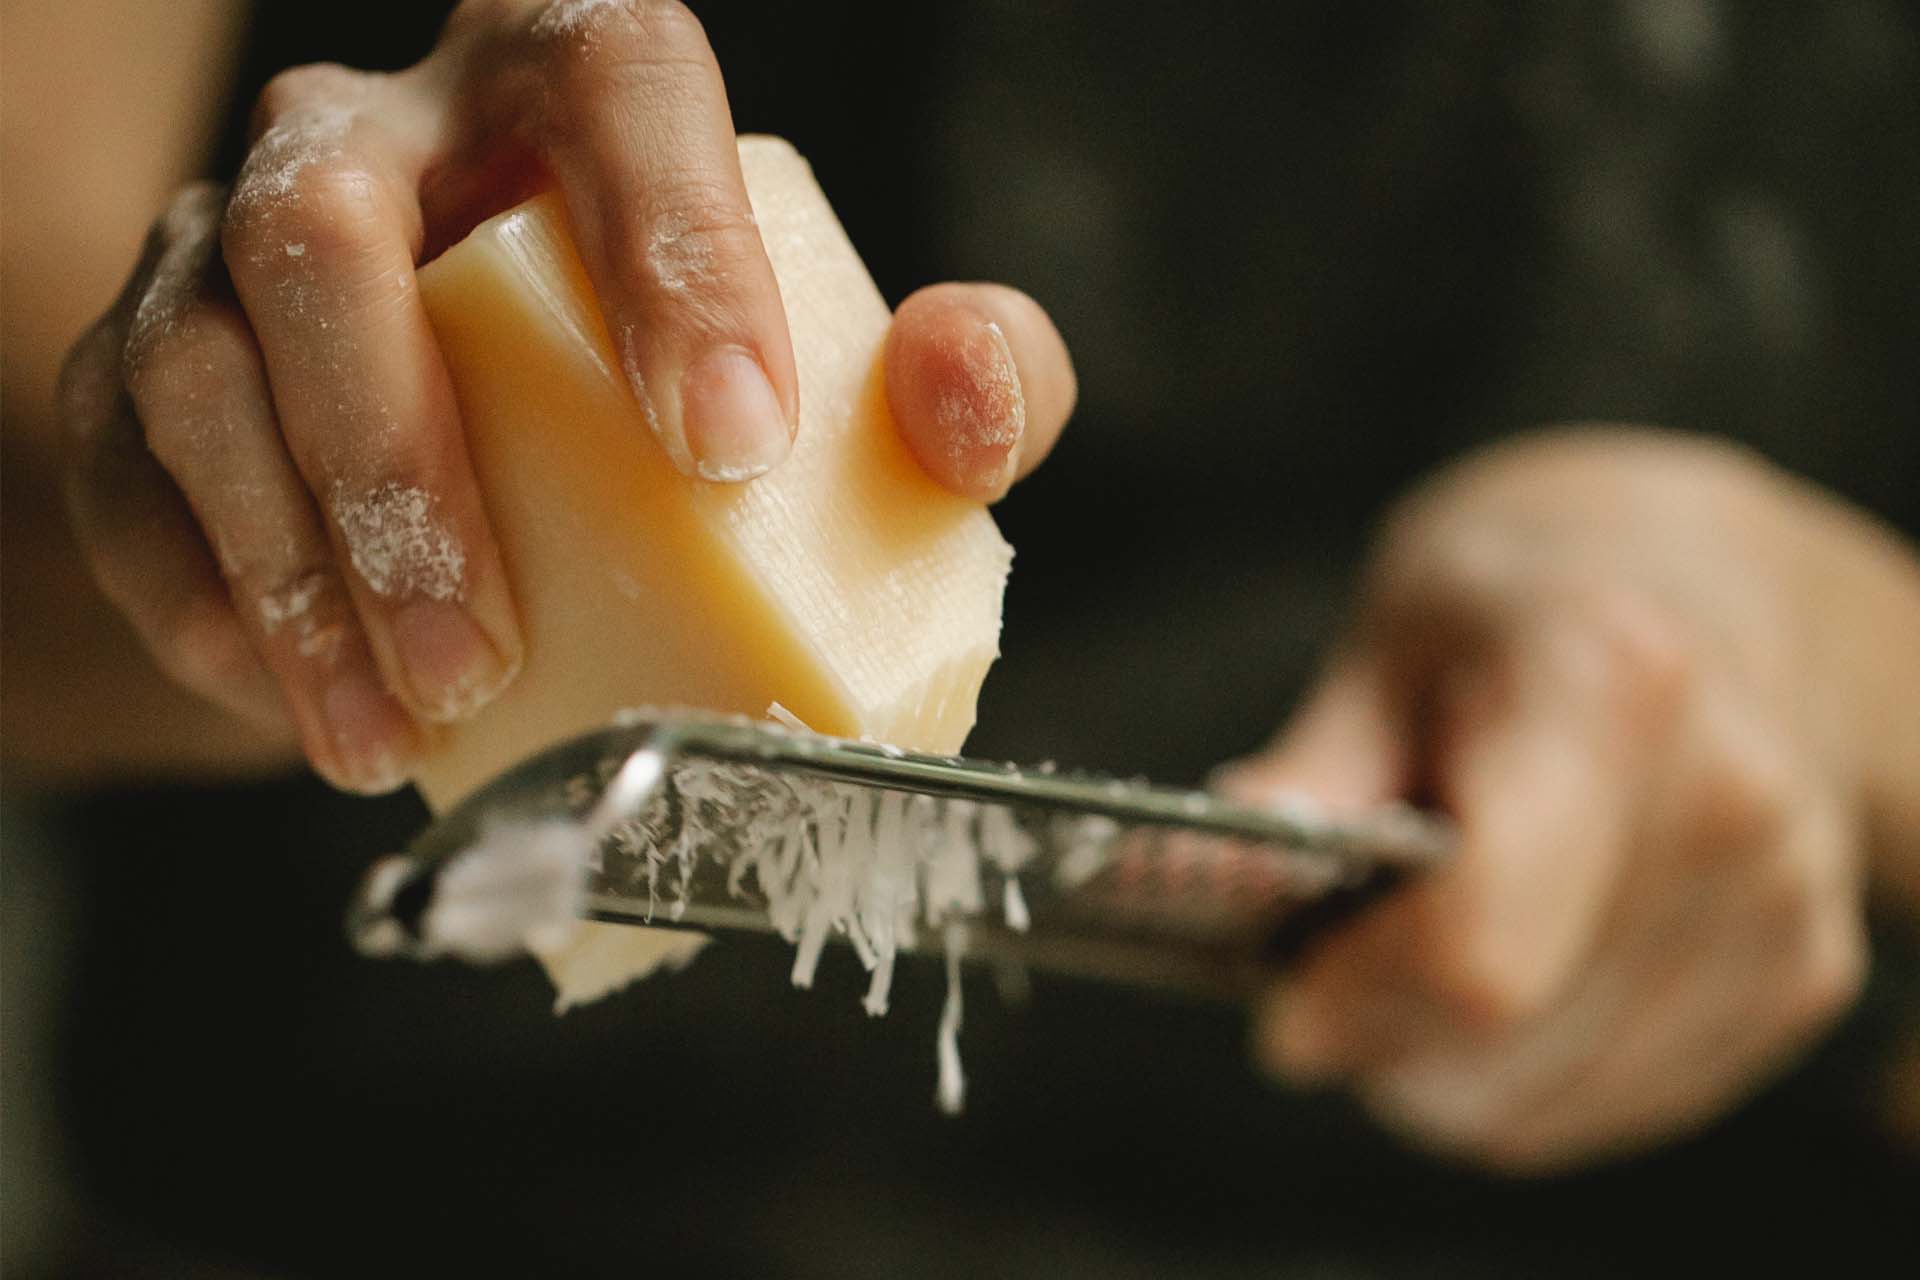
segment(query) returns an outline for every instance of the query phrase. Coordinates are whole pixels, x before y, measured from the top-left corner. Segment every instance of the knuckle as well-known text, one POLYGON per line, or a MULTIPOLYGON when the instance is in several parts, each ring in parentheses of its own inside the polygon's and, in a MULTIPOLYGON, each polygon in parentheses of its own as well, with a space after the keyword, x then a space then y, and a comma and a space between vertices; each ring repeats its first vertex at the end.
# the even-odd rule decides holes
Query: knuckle
POLYGON ((1528 547, 1501 528, 1451 519, 1434 511, 1442 495, 1423 490, 1397 505, 1376 534, 1360 589, 1364 624, 1382 633, 1451 637, 1453 641, 1481 643, 1494 639, 1514 599, 1533 590, 1528 547))
POLYGON ((343 155, 303 168, 292 184, 294 206, 302 216, 299 221, 321 233, 323 255, 329 231, 343 243, 359 243, 359 232, 378 212, 378 182, 367 166, 343 155))
POLYGON ((1468 1034, 1484 1041, 1500 1038, 1526 1022, 1539 1008, 1532 984, 1511 970, 1496 967, 1478 958, 1472 951, 1454 954, 1430 970, 1429 991, 1445 1013, 1468 1034))
POLYGON ((704 65, 713 59, 704 26, 690 8, 679 0, 631 0, 623 8, 627 16, 630 32, 642 57, 651 62, 689 61, 704 65))
POLYGON ((1604 691, 1641 721, 1671 720, 1691 681, 1693 649, 1679 624, 1667 610, 1641 592, 1608 585, 1591 590, 1586 598, 1583 620, 1595 675, 1604 691))
POLYGON ((257 197, 260 187, 252 174, 250 161, 248 168, 243 168, 235 199, 229 206, 222 220, 221 239, 224 254, 237 280, 245 278, 255 264, 271 261, 269 244, 277 239, 283 253, 285 240, 275 235, 276 224, 283 221, 288 210, 284 204, 262 200, 257 197))
POLYGON ((761 250, 756 227, 719 184, 689 180, 660 191, 652 213, 627 229, 618 250, 625 284, 639 292, 667 297, 724 294, 734 288, 761 250))
POLYGON ((379 185, 364 159, 356 155, 351 143, 371 79, 364 74, 334 67, 308 67, 281 74, 263 97, 262 117, 266 124, 243 163, 226 210, 221 234, 231 262, 280 261, 288 249, 288 233, 322 235, 337 227, 350 234, 359 221, 376 210, 379 185))
POLYGON ((1382 580, 1376 589, 1381 596, 1397 596, 1403 591, 1416 597, 1477 601, 1499 597, 1523 571, 1519 547, 1498 531, 1472 526, 1445 526, 1435 529, 1423 504, 1413 500, 1396 509, 1381 532, 1376 560, 1382 580))
POLYGON ((684 51, 692 49, 705 50, 708 46, 705 30, 698 18, 682 0, 640 0, 628 7, 638 28, 660 47, 684 51))
POLYGON ((320 105, 346 102, 357 98, 364 88, 367 74, 336 63, 315 63, 284 69, 269 79, 259 95, 255 110, 256 120, 269 128, 283 118, 320 105))
POLYGON ((562 1, 537 18, 522 67, 549 87, 541 120, 548 132, 563 135, 576 131, 585 119, 606 116, 626 121, 688 116, 721 97, 719 68, 698 20, 682 4, 568 2, 562 1))
POLYGON ((1791 824, 1796 807, 1797 779, 1784 753, 1761 732, 1723 735, 1694 783, 1690 807, 1692 845, 1713 861, 1736 858, 1778 841, 1791 824))
POLYGON ((1428 910, 1420 921, 1414 962, 1426 994, 1451 1024, 1481 1043, 1500 1039, 1538 1013, 1544 1000, 1543 989, 1518 966, 1497 960, 1484 938, 1454 914, 1428 910))
POLYGON ((657 62, 711 55, 704 27, 686 5, 675 0, 554 0, 537 13, 527 29, 536 44, 566 62, 657 62))
POLYGON ((229 205, 222 233, 229 259, 242 268, 271 264, 281 268, 297 253, 311 261, 323 260, 364 243, 379 213, 379 184, 373 173, 342 150, 311 158, 274 176, 279 199, 258 199, 259 184, 249 187, 229 205))

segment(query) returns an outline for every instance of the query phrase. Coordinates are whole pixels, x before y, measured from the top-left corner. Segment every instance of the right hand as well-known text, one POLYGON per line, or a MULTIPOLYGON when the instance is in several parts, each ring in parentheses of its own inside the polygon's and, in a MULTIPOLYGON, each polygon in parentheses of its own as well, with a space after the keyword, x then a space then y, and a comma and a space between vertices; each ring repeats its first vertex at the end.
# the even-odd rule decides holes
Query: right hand
POLYGON ((1900 541, 1834 499, 1726 445, 1662 432, 1584 429, 1514 441, 1450 468, 1396 511, 1369 567, 1353 632, 1280 740, 1222 780, 1251 799, 1297 790, 1346 810, 1415 799, 1447 809, 1461 831, 1458 855, 1320 938, 1260 1005, 1256 1047, 1269 1067, 1294 1082, 1343 1082, 1388 1124, 1433 1147, 1514 1172, 1553 1170, 1642 1148, 1703 1126, 1779 1074, 1851 1005, 1867 966, 1865 899, 1869 875, 1920 884, 1920 807, 1912 802, 1920 744, 1920 563, 1900 541))
MULTIPOLYGON (((318 772, 343 788, 380 792, 403 784, 439 724, 470 716, 511 682, 523 655, 520 623, 468 457, 453 391, 420 299, 414 269, 486 217, 551 184, 560 191, 628 377, 667 455, 685 472, 711 480, 746 480, 778 465, 790 449, 799 393, 782 303, 746 197, 721 75, 698 21, 681 5, 663 0, 468 0, 426 60, 396 75, 312 65, 277 76, 256 106, 254 145, 230 193, 206 183, 187 187, 157 222, 122 296, 74 348, 61 375, 69 500, 78 539, 101 586, 169 675, 255 722, 291 727, 318 772)), ((1063 344, 1036 303, 1001 285, 938 285, 904 304, 886 350, 888 392, 905 439, 939 482, 990 499, 1045 454, 1070 411, 1075 387, 1063 344)))

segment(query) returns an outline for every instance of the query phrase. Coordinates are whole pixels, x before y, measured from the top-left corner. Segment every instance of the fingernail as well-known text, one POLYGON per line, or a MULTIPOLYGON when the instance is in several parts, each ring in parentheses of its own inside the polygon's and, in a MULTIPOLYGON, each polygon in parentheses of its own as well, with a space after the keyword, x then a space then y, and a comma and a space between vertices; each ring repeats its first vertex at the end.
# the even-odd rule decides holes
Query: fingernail
POLYGON ((495 698, 514 674, 464 607, 452 602, 423 599, 405 605, 391 618, 393 638, 417 706, 427 718, 441 723, 467 719, 495 698))
POLYGON ((680 388, 680 408, 686 448, 699 478, 719 482, 741 482, 765 474, 786 459, 791 450, 791 436, 776 394, 759 361, 744 348, 729 345, 707 353, 683 375, 680 388))
POLYGON ((376 795, 394 790, 407 781, 401 758, 411 750, 412 730, 404 712, 375 680, 363 672, 343 672, 330 682, 323 699, 323 711, 336 763, 334 782, 346 789, 376 795))

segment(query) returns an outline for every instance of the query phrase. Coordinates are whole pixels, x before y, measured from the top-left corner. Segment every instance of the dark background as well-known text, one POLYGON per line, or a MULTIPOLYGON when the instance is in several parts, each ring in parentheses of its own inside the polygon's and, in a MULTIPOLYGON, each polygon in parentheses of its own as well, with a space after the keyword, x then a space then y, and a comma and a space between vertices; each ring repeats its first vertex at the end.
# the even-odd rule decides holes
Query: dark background
MULTIPOLYGON (((1193 779, 1273 730, 1339 623, 1343 587, 1383 506, 1417 476, 1474 445, 1547 420, 1602 418, 1664 423, 1740 438, 1906 528, 1920 531, 1920 12, 1877 0, 1761 5, 1704 0, 1139 5, 992 0, 974 4, 701 4, 743 129, 784 133, 806 153, 890 300, 936 278, 1009 279, 1052 309, 1077 359, 1083 405, 1054 460, 998 510, 1019 557, 972 751, 1193 779)), ((1512 1184, 1432 1163, 1396 1147, 1338 1100, 1274 1090, 1246 1066, 1241 1014, 1045 980, 1020 1010, 968 979, 969 1113, 948 1121, 931 1107, 940 974, 910 965, 884 1022, 860 1013, 858 964, 832 954, 813 993, 788 990, 783 946, 730 940, 688 971, 554 1021, 537 973, 370 965, 347 953, 337 920, 357 871, 424 821, 414 801, 352 801, 297 783, 8 798, 7 896, 38 905, 38 967, 68 983, 50 1001, 56 1154, 75 1274, 973 1276, 1640 1274, 1699 1256, 1721 1263, 1916 1255, 1919 1171, 1873 1133, 1874 1068, 1920 998, 1911 944, 1884 930, 1864 1004, 1807 1067, 1715 1130, 1650 1157, 1566 1179, 1512 1184)), ((233 104, 239 109, 275 69, 316 59, 398 68, 430 47, 440 8, 263 5, 233 104)), ((240 155, 240 114, 210 171, 231 173, 240 155)))

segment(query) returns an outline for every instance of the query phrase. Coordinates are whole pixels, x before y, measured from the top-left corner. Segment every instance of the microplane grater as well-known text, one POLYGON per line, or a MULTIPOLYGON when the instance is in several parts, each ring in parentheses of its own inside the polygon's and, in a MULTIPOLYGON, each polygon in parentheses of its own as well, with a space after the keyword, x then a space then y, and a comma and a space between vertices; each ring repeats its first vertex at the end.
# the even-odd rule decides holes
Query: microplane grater
POLYGON ((368 875, 348 915, 351 938, 368 954, 497 959, 567 926, 569 916, 668 928, 782 933, 815 955, 827 937, 851 941, 871 970, 879 953, 937 951, 952 943, 944 924, 964 923, 966 955, 1127 984, 1222 994, 1243 993, 1327 925, 1449 857, 1456 839, 1445 818, 1400 806, 1335 820, 1305 803, 1255 808, 1208 793, 1043 766, 1028 768, 839 739, 747 719, 643 711, 539 753, 490 782, 368 875), (832 911, 808 907, 845 889, 845 901, 832 911), (861 879, 851 891, 833 876, 861 879), (859 864, 834 869, 832 856, 859 864))

